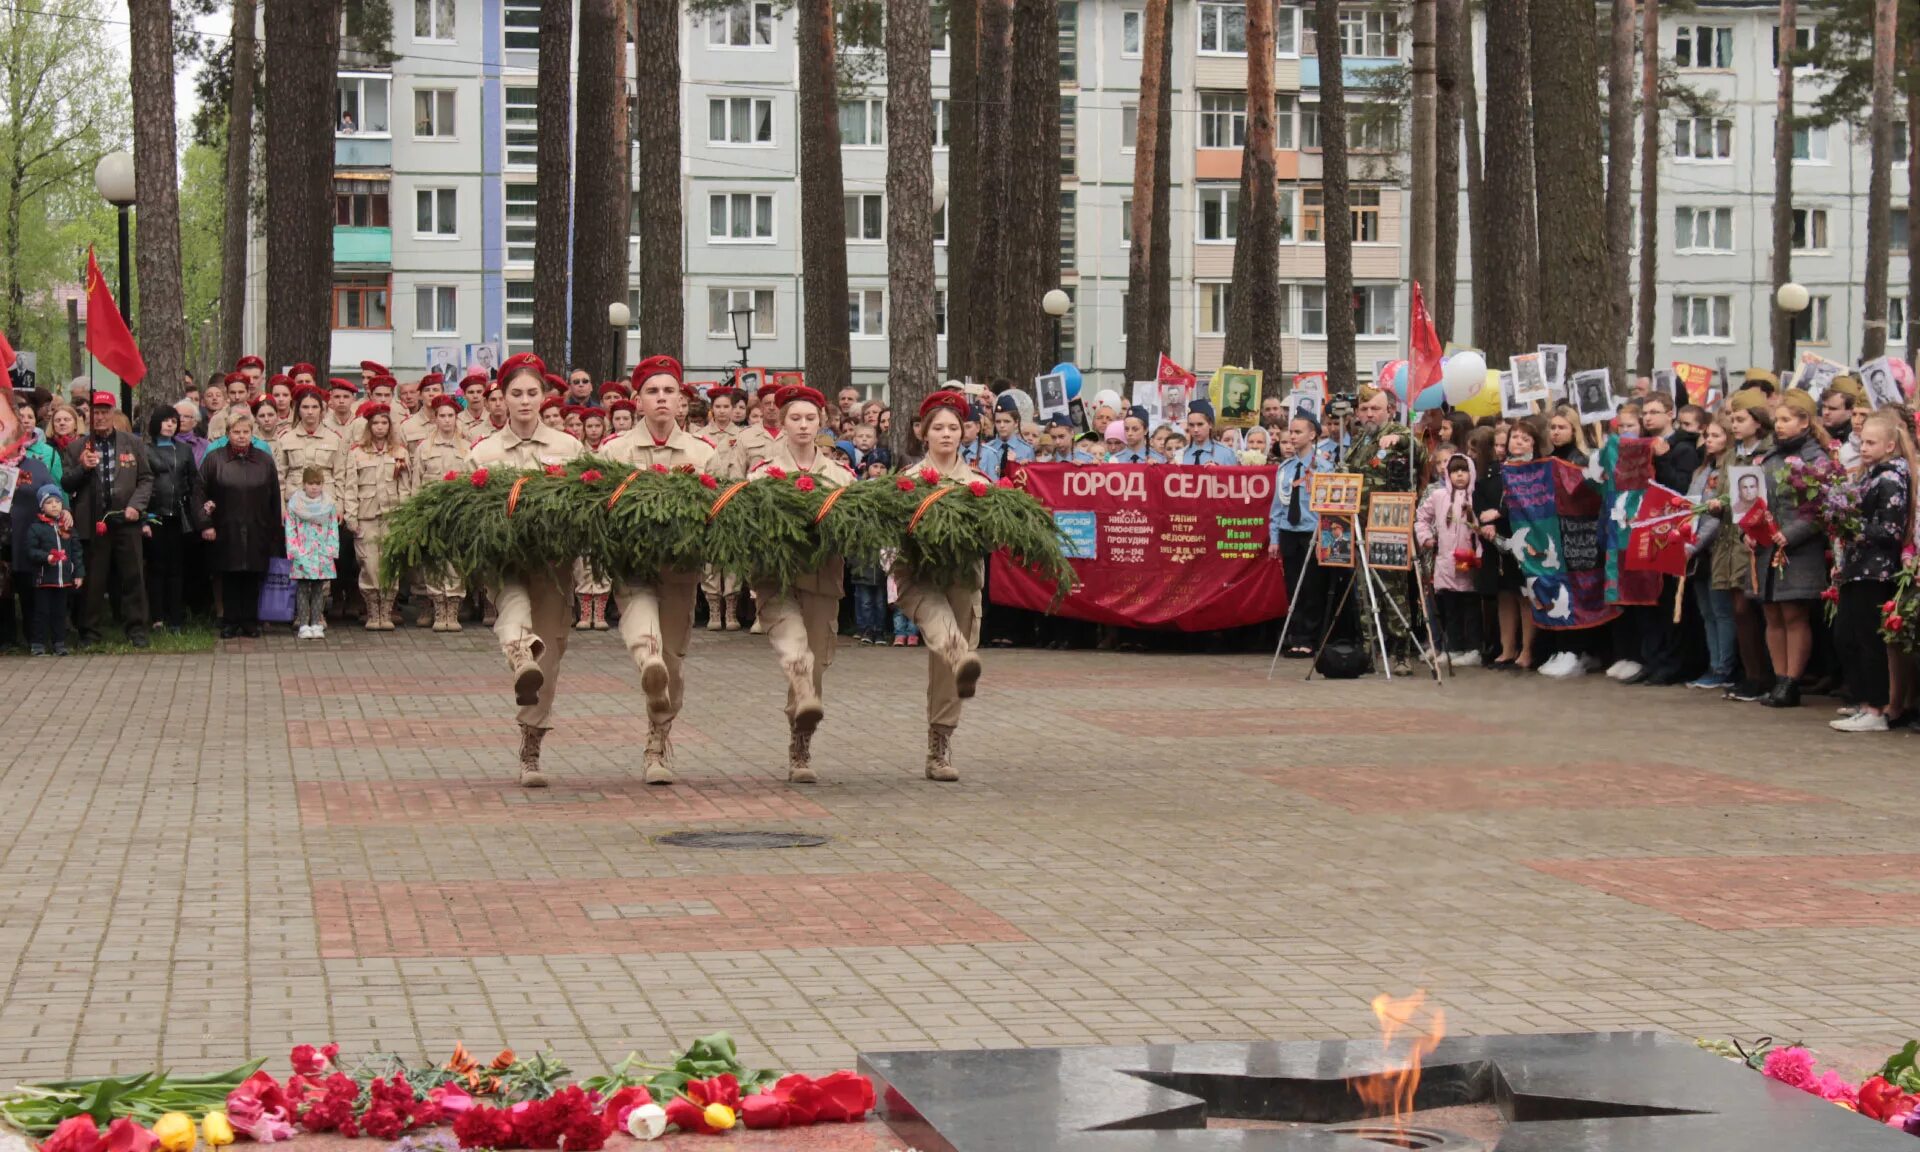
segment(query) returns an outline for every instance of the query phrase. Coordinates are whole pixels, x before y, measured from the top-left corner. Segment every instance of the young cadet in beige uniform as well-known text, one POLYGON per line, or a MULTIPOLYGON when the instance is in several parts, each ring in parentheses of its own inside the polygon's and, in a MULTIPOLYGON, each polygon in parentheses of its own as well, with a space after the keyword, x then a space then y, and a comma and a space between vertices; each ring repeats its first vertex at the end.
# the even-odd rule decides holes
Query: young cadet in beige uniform
MULTIPOLYGON (((729 474, 737 478, 747 476, 758 463, 765 458, 772 445, 779 436, 778 415, 774 400, 776 391, 769 386, 760 389, 746 408, 743 427, 736 438, 731 457, 725 466, 729 474)), ((766 621, 757 611, 751 630, 752 634, 763 634, 766 621)))
POLYGON ((359 394, 358 386, 350 380, 335 377, 328 380, 327 389, 327 408, 322 424, 341 438, 343 447, 347 444, 346 436, 347 430, 353 419, 353 410, 359 394))
MULTIPOLYGON (((622 637, 639 672, 647 701, 649 732, 645 753, 645 781, 650 784, 672 784, 675 779, 667 763, 671 727, 681 707, 684 690, 682 666, 689 643, 700 573, 696 571, 667 571, 653 584, 619 583, 614 590, 622 637)), ((675 422, 682 379, 680 364, 670 356, 651 356, 642 360, 631 373, 642 423, 602 446, 599 455, 636 469, 689 467, 705 472, 713 455, 712 444, 678 427, 675 422)))
MULTIPOLYGON (((956 782, 958 774, 951 764, 950 742, 961 716, 961 701, 973 697, 982 666, 975 650, 979 642, 982 561, 971 585, 931 586, 916 582, 910 568, 897 563, 892 574, 899 588, 897 607, 918 625, 929 656, 927 779, 956 782)), ((968 412, 968 401, 959 392, 943 391, 930 395, 919 409, 920 437, 928 446, 928 455, 908 472, 931 468, 946 480, 963 484, 987 479, 959 455, 962 424, 968 412)))
MULTIPOLYGON (((554 558, 546 569, 505 578, 492 593, 497 612, 495 633, 513 675, 521 735, 520 782, 523 787, 545 787, 549 783, 539 768, 539 757, 557 685, 557 674, 570 631, 571 558, 554 558)), ((544 392, 544 365, 532 354, 519 354, 504 361, 497 385, 504 389, 507 424, 472 447, 471 462, 473 469, 495 466, 528 469, 566 463, 582 453, 581 443, 540 423, 538 411, 544 392)))
MULTIPOLYGON (((713 471, 723 479, 740 479, 732 473, 737 442, 742 430, 734 421, 737 403, 743 409, 746 402, 745 394, 736 387, 718 386, 709 391, 710 422, 693 430, 695 434, 712 442, 714 446, 713 471)), ((740 626, 738 614, 739 578, 709 565, 704 571, 701 586, 709 611, 708 631, 738 630, 740 626)))
MULTIPOLYGON (((394 435, 411 456, 419 443, 425 440, 434 428, 433 410, 429 401, 441 394, 443 377, 437 373, 428 372, 416 385, 403 384, 395 391, 402 407, 395 409, 396 416, 403 407, 409 413, 398 422, 394 435)), ((416 609, 415 627, 432 627, 437 631, 442 630, 435 606, 436 602, 428 587, 425 573, 416 569, 405 576, 410 597, 416 609)))
MULTIPOLYGON (((845 563, 838 555, 828 557, 819 570, 799 577, 790 589, 769 583, 755 584, 754 593, 769 637, 789 683, 786 710, 790 725, 789 782, 812 783, 818 779, 810 763, 810 742, 823 716, 822 692, 825 670, 834 660, 845 563)), ((807 473, 823 488, 837 488, 854 482, 854 474, 819 450, 815 441, 826 405, 823 394, 802 384, 779 388, 775 402, 781 418, 781 434, 752 474, 753 479, 785 476, 789 481, 807 473)))
MULTIPOLYGON (((460 404, 452 396, 434 395, 425 407, 433 418, 433 425, 427 437, 410 447, 416 492, 431 482, 441 481, 449 472, 465 474, 471 471, 471 449, 459 428, 460 404)), ((420 574, 432 612, 432 630, 436 632, 458 632, 463 630, 459 620, 459 607, 465 595, 464 580, 459 572, 448 566, 438 571, 423 569, 420 574)))
POLYGON ((388 514, 412 493, 414 473, 409 464, 409 454, 395 436, 391 410, 387 404, 370 400, 358 411, 364 430, 360 439, 348 450, 346 468, 341 487, 343 493, 342 520, 352 526, 359 569, 358 585, 367 607, 366 630, 394 630, 392 615, 395 603, 395 586, 384 581, 380 564, 388 514))
POLYGON ((434 429, 434 418, 431 400, 441 394, 443 377, 436 373, 429 373, 421 378, 417 390, 410 392, 402 391, 403 404, 406 396, 410 395, 415 399, 416 405, 399 425, 399 439, 410 448, 426 438, 434 429))
POLYGON ((338 508, 344 499, 341 483, 346 466, 348 447, 343 439, 325 425, 322 394, 316 386, 305 386, 298 391, 294 400, 296 423, 274 442, 272 455, 281 483, 283 509, 288 498, 298 489, 303 471, 309 467, 319 468, 325 474, 327 489, 338 508))

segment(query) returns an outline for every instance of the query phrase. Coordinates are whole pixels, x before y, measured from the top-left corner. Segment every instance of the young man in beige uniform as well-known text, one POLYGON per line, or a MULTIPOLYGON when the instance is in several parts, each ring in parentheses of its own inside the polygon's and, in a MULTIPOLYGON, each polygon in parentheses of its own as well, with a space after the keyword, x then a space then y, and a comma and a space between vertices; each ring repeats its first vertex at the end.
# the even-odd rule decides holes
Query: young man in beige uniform
POLYGON ((305 467, 317 467, 325 474, 329 492, 338 508, 343 498, 342 479, 346 464, 347 445, 338 434, 325 426, 322 396, 317 387, 307 386, 299 390, 294 401, 296 423, 274 442, 273 460, 281 482, 283 509, 287 500, 298 487, 305 467))
MULTIPOLYGON (((503 580, 492 595, 498 613, 494 631, 513 675, 521 735, 520 782, 523 787, 544 787, 548 784, 538 762, 557 684, 558 669, 570 632, 571 558, 557 556, 545 570, 518 574, 503 580)), ((579 442, 540 423, 538 412, 545 388, 543 363, 529 354, 520 354, 505 361, 500 378, 506 401, 506 425, 473 446, 471 464, 476 469, 496 466, 529 469, 564 463, 583 453, 579 442)))
POLYGON ((429 373, 421 378, 417 387, 410 392, 404 388, 399 394, 403 406, 408 408, 408 415, 400 423, 398 431, 401 439, 409 448, 427 438, 435 426, 431 400, 441 394, 443 378, 437 373, 429 373), (409 393, 412 397, 412 404, 408 405, 407 401, 409 393))
MULTIPOLYGON (((620 613, 620 633, 640 674, 648 708, 649 734, 645 752, 645 781, 650 784, 672 784, 675 779, 667 763, 671 727, 681 707, 684 693, 682 666, 689 643, 700 572, 668 571, 651 584, 618 583, 614 593, 620 613)), ((671 356, 650 356, 639 362, 632 374, 641 421, 634 429, 600 446, 599 455, 637 469, 689 467, 707 472, 715 449, 709 442, 678 427, 675 421, 682 381, 681 365, 671 356)))
MULTIPOLYGON (((737 387, 716 385, 708 394, 710 422, 693 430, 695 434, 710 441, 715 448, 711 471, 724 479, 740 479, 732 471, 737 442, 742 430, 735 422, 735 412, 745 408, 746 396, 737 387)), ((738 614, 739 582, 737 577, 709 565, 704 571, 700 586, 709 610, 708 631, 738 630, 740 626, 738 614)))
MULTIPOLYGON (((439 482, 449 473, 465 474, 471 471, 471 452, 467 439, 459 429, 460 404, 455 398, 436 394, 425 406, 434 421, 428 435, 417 443, 408 446, 414 470, 414 490, 418 491, 430 483, 439 482)), ((463 630, 459 620, 459 607, 466 593, 461 574, 449 566, 436 572, 426 567, 419 572, 432 613, 432 630, 436 632, 458 632, 463 630)))
POLYGON ((351 424, 359 393, 358 386, 350 380, 336 377, 327 381, 327 409, 322 421, 323 425, 341 437, 344 446, 348 429, 351 424))

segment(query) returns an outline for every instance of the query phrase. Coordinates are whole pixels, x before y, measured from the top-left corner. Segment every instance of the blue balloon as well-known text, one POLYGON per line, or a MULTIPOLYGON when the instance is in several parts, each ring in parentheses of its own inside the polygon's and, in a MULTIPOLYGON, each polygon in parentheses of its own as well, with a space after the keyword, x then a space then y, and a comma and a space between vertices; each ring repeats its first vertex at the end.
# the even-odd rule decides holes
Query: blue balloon
POLYGON ((1412 407, 1414 412, 1422 412, 1442 408, 1446 402, 1443 383, 1436 383, 1426 388, 1415 398, 1412 407))
POLYGON ((1078 398, 1082 388, 1082 374, 1075 364, 1064 362, 1054 366, 1052 373, 1065 377, 1067 395, 1070 400, 1078 398))

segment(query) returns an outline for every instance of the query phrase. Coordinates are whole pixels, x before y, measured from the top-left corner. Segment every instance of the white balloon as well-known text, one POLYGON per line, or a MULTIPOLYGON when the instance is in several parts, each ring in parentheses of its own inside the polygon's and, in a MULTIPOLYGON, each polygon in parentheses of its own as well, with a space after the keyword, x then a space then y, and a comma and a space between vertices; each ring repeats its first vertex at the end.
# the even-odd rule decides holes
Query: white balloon
POLYGON ((1463 403, 1477 394, 1485 387, 1487 368, 1484 357, 1480 352, 1469 349, 1455 353, 1444 365, 1442 379, 1443 393, 1448 403, 1454 406, 1463 403))

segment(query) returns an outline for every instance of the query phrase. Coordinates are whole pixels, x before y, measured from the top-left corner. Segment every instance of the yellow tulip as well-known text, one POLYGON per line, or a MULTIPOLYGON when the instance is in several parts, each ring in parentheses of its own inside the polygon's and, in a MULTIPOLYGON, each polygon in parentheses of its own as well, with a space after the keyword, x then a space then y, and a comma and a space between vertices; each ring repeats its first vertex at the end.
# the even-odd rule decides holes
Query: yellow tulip
POLYGON ((170 1112, 160 1116, 153 1125, 152 1132, 158 1140, 161 1152, 192 1152, 198 1141, 196 1127, 192 1118, 182 1112, 170 1112))
POLYGON ((205 1140, 210 1147, 221 1147, 233 1143, 236 1138, 226 1114, 220 1111, 212 1111, 203 1118, 202 1127, 205 1140))
POLYGON ((707 1106, 704 1111, 704 1119, 708 1125, 718 1130, 727 1130, 733 1128, 736 1122, 735 1112, 728 1106, 720 1103, 715 1103, 707 1106))

